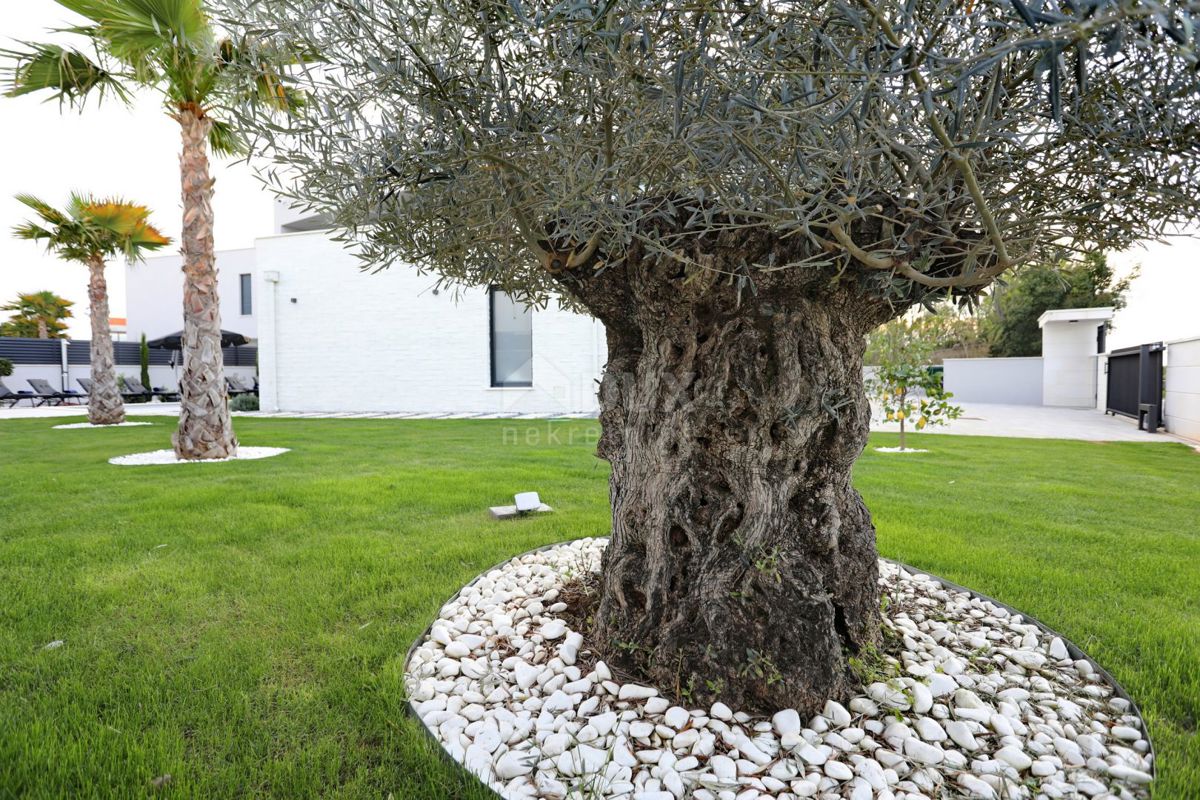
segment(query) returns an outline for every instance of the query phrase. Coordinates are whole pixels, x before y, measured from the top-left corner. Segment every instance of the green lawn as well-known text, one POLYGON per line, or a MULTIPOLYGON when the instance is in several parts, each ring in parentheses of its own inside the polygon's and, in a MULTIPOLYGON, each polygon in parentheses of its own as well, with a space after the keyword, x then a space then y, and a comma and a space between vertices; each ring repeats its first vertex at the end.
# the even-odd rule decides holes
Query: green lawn
MULTIPOLYGON (((444 764, 403 713, 404 652, 447 597, 484 568, 536 545, 607 532, 606 466, 591 456, 596 430, 592 422, 289 420, 236 420, 244 444, 290 446, 295 452, 260 462, 134 468, 109 466, 106 457, 167 446, 171 422, 158 417, 156 427, 55 431, 52 420, 0 420, 0 797, 225 797, 483 798, 444 764), (489 521, 485 506, 532 487, 557 509, 551 516, 501 523, 489 521)), ((1180 445, 1105 444, 927 436, 915 438, 933 453, 899 457, 866 452, 856 481, 875 514, 882 552, 1014 604, 1072 638, 1120 679, 1145 710, 1161 763, 1155 798, 1197 797, 1200 778, 1200 455, 1180 445)))

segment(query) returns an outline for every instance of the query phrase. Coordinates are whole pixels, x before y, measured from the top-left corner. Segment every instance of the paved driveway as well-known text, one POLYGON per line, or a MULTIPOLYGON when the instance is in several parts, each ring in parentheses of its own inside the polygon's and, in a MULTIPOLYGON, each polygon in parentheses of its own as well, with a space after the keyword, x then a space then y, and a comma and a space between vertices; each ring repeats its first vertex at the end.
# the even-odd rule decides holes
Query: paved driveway
MULTIPOLYGON (((947 425, 927 428, 924 432, 961 435, 1012 437, 1017 438, 1048 438, 1099 441, 1163 442, 1183 440, 1162 432, 1152 434, 1139 430, 1132 419, 1111 416, 1095 410, 1018 405, 962 403, 963 416, 947 425)), ((884 422, 878 412, 872 420, 872 430, 895 432, 899 430, 898 423, 884 422)))

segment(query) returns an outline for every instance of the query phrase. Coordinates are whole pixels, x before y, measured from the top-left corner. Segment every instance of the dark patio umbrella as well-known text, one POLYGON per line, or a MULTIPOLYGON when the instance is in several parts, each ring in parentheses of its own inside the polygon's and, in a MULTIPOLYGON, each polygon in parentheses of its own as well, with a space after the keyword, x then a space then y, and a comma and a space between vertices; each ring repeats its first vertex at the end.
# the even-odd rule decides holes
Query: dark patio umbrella
MULTIPOLYGON (((182 350, 183 330, 147 342, 148 348, 178 351, 182 350)), ((221 348, 242 346, 250 343, 250 339, 242 334, 221 329, 221 348)))

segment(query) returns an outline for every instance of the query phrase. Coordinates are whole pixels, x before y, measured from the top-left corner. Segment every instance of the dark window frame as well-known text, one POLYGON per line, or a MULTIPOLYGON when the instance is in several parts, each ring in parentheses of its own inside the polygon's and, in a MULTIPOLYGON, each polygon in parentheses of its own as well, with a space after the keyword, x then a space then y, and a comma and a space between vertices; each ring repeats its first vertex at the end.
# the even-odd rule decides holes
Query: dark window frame
POLYGON ((241 316, 249 316, 253 314, 253 285, 251 273, 240 273, 239 278, 240 306, 240 312, 241 316))
POLYGON ((490 387, 495 388, 532 388, 533 384, 532 357, 532 330, 530 337, 530 381, 502 381, 497 378, 497 346, 495 322, 495 301, 497 295, 504 292, 498 287, 491 285, 488 289, 488 325, 490 372, 490 387))

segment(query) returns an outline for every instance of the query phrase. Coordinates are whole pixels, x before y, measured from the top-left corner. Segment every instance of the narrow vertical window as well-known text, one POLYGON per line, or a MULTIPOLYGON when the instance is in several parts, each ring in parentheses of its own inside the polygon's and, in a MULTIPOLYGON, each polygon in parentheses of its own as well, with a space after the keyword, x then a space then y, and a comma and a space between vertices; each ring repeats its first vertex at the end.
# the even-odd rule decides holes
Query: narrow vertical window
POLYGON ((490 311, 491 369, 491 385, 495 387, 532 387, 532 314, 524 305, 514 301, 512 297, 506 293, 493 288, 489 290, 490 311))
POLYGON ((241 315, 252 315, 252 285, 251 274, 240 274, 240 293, 241 315))

